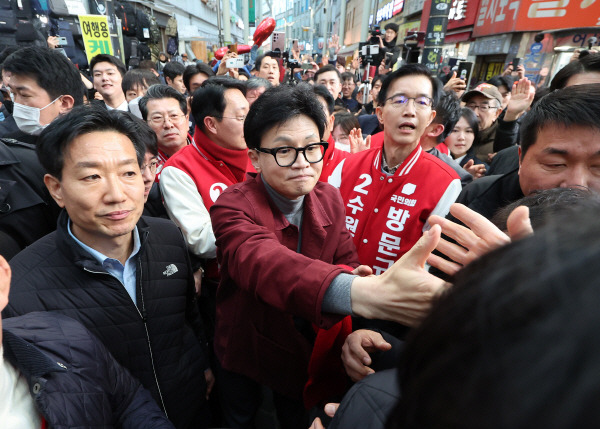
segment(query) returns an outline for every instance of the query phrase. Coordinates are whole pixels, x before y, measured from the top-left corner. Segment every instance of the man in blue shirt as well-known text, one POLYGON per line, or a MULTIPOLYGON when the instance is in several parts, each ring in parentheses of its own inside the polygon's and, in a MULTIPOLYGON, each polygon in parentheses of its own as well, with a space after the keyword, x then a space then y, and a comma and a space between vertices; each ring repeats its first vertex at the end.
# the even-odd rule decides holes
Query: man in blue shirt
POLYGON ((58 219, 57 230, 34 243, 12 259, 13 281, 9 305, 2 314, 7 317, 38 311, 58 312, 81 322, 101 340, 117 360, 142 382, 177 428, 205 427, 208 422, 206 415, 206 399, 214 380, 208 366, 204 335, 196 303, 193 277, 183 237, 175 225, 169 220, 141 217, 144 205, 144 185, 141 170, 145 152, 144 136, 151 132, 146 124, 127 113, 84 106, 56 119, 40 136, 37 152, 46 173, 44 181, 52 197, 63 210, 58 219))

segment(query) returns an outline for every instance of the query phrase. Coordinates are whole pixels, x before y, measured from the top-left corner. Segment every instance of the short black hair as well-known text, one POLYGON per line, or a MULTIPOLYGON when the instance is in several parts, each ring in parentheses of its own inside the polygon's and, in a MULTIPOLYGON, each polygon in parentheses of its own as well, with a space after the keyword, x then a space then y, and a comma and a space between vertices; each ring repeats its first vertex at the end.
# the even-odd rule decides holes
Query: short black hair
POLYGON ((540 99, 524 117, 520 128, 521 156, 522 160, 528 150, 537 140, 538 134, 544 127, 551 126, 563 127, 567 129, 574 126, 579 126, 600 130, 600 102, 600 84, 586 84, 567 87, 553 92, 540 99))
POLYGON ((341 74, 341 82, 343 82, 347 80, 352 80, 356 85, 357 79, 357 78, 355 74, 350 72, 345 72, 341 74))
POLYGON ((191 109, 196 125, 205 133, 205 128, 204 119, 208 116, 221 118, 226 107, 225 96, 225 91, 231 89, 238 89, 245 97, 246 91, 246 83, 228 76, 214 76, 204 81, 201 87, 197 89, 193 94, 191 109))
POLYGON ((554 77, 551 82, 550 88, 552 91, 564 88, 570 78, 576 75, 591 72, 595 72, 600 73, 600 54, 592 54, 576 60, 572 61, 560 70, 554 77))
POLYGON ((315 83, 318 82, 318 78, 321 74, 332 71, 336 73, 337 76, 340 83, 342 82, 342 78, 341 74, 337 68, 333 65, 329 64, 327 65, 322 67, 315 73, 314 78, 315 83))
POLYGON ((268 57, 273 58, 277 60, 277 57, 269 52, 269 53, 262 55, 258 56, 255 61, 254 70, 259 70, 261 66, 262 62, 265 57, 268 57))
POLYGON ((61 181, 65 155, 72 141, 80 136, 94 132, 100 132, 113 131, 124 135, 131 140, 135 149, 138 163, 141 167, 143 162, 145 151, 144 135, 139 133, 143 124, 130 113, 116 110, 108 110, 101 106, 89 105, 91 106, 80 106, 73 109, 68 113, 60 116, 49 124, 41 133, 36 147, 36 151, 40 162, 47 172, 61 181))
POLYGON ((559 214, 564 215, 570 213, 574 214, 583 207, 590 205, 600 211, 600 195, 597 193, 586 188, 551 188, 553 189, 538 190, 498 210, 491 219, 491 222, 503 231, 507 231, 507 219, 514 209, 521 205, 529 207, 529 218, 533 229, 536 231, 549 222, 559 214))
POLYGON ((17 51, 22 48, 21 46, 11 45, 13 46, 8 46, 1 51, 0 54, 0 70, 2 67, 2 65, 7 58, 13 53, 17 51))
POLYGON ((209 77, 214 76, 214 73, 210 66, 204 63, 198 62, 194 65, 187 66, 184 70, 183 75, 183 83, 189 93, 190 89, 189 83, 191 78, 196 75, 202 73, 209 77))
POLYGON ((156 70, 156 63, 151 60, 141 60, 139 64, 139 69, 156 70))
POLYGON ((432 99, 433 101, 432 106, 436 106, 439 100, 441 93, 441 85, 438 79, 432 76, 429 69, 425 65, 419 64, 406 64, 395 71, 388 74, 382 83, 382 86, 378 95, 378 105, 382 106, 386 103, 388 89, 394 81, 400 78, 408 76, 422 76, 426 77, 430 80, 432 87, 432 99))
POLYGON ((392 29, 395 33, 398 33, 399 29, 399 25, 395 23, 389 23, 385 25, 384 30, 392 29))
POLYGON ((171 61, 167 63, 164 67, 162 71, 165 78, 169 78, 172 82, 177 76, 182 76, 185 70, 185 66, 178 62, 171 61))
POLYGON ((184 115, 188 113, 187 105, 187 101, 184 95, 170 86, 162 84, 158 84, 150 86, 146 93, 139 101, 138 105, 143 119, 147 120, 148 111, 147 106, 148 101, 155 99, 159 99, 172 98, 178 101, 180 108, 184 115))
POLYGON ((505 86, 510 94, 511 90, 512 92, 512 87, 514 83, 514 79, 509 76, 505 76, 499 75, 491 78, 485 83, 487 83, 496 87, 497 87, 499 90, 500 86, 505 86))
POLYGON ((315 95, 324 99, 328 109, 328 112, 325 112, 327 116, 329 116, 334 113, 335 107, 335 101, 333 97, 329 91, 324 85, 315 84, 311 87, 315 95))
POLYGON ((145 69, 133 69, 128 71, 123 77, 121 84, 122 89, 124 94, 129 90, 139 87, 147 88, 151 86, 156 84, 160 84, 160 79, 149 70, 145 69))
POLYGON ((268 131, 279 125, 283 124, 293 118, 302 115, 306 116, 314 122, 318 129, 320 139, 322 139, 326 124, 326 117, 321 104, 317 99, 313 91, 306 85, 299 85, 295 87, 285 85, 268 89, 251 106, 244 124, 244 135, 248 148, 255 149, 260 147, 262 138, 268 131))
POLYGON ((443 91, 437 103, 432 108, 437 112, 433 122, 444 126, 443 132, 437 136, 437 142, 439 143, 443 142, 448 135, 452 130, 460 118, 461 111, 460 102, 454 91, 443 91))
POLYGON ((90 71, 93 76, 93 70, 96 64, 103 62, 107 62, 113 64, 117 68, 123 78, 127 70, 125 66, 122 61, 118 58, 112 55, 104 54, 98 54, 91 59, 90 64, 90 71))
POLYGON ((386 75, 377 75, 372 79, 371 84, 371 89, 375 84, 375 83, 379 81, 383 82, 384 78, 385 80, 386 75))
POLYGON ((599 207, 597 202, 595 208, 585 208, 555 217, 532 235, 490 252, 458 272, 452 286, 434 303, 428 317, 412 332, 404 345, 401 360, 398 364, 402 398, 388 420, 387 429, 446 428, 557 428, 572 427, 587 429, 597 427, 597 412, 593 404, 600 393, 600 349, 595 339, 600 328, 600 314, 597 309, 600 293, 598 286, 600 247, 600 224, 597 220, 599 207))
POLYGON ((347 112, 336 112, 335 117, 334 128, 339 125, 344 132, 348 134, 355 128, 360 128, 360 124, 357 118, 354 114, 347 112))
POLYGON ((44 47, 29 46, 20 49, 7 57, 3 64, 3 69, 13 74, 26 76, 30 77, 36 81, 37 85, 46 91, 51 99, 55 99, 62 95, 69 95, 73 97, 75 106, 82 105, 85 88, 83 85, 79 72, 66 56, 54 50, 44 47))
POLYGON ((158 156, 158 142, 156 133, 152 129, 146 122, 138 118, 134 115, 130 115, 135 119, 135 125, 137 128, 137 132, 139 139, 143 142, 145 147, 145 151, 150 153, 155 156, 158 156))

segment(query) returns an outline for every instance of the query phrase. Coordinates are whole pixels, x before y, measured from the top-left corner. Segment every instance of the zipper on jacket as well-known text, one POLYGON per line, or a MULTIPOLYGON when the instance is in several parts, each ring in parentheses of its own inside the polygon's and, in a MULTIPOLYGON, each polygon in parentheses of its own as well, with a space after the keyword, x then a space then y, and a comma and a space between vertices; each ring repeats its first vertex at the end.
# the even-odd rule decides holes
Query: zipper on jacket
POLYGON ((156 372, 155 367, 152 349, 149 333, 147 325, 147 321, 145 305, 142 284, 142 275, 141 262, 138 256, 139 277, 138 281, 140 288, 140 299, 142 306, 142 310, 141 314, 146 334, 146 337, 149 349, 153 373, 158 391, 162 406, 166 417, 169 419, 168 415, 164 401, 156 372))
MULTIPOLYGON (((142 306, 142 312, 134 302, 134 306, 143 322, 145 330, 147 343, 149 349, 152 369, 162 406, 166 417, 169 419, 156 372, 152 349, 151 344, 149 333, 147 325, 147 317, 144 300, 142 286, 142 274, 141 263, 140 258, 138 258, 137 265, 139 269, 139 279, 136 274, 136 280, 140 287, 140 299, 142 306)), ((86 271, 95 274, 102 274, 110 276, 111 278, 115 278, 111 274, 107 272, 95 271, 89 269, 85 267, 82 268, 86 271)))

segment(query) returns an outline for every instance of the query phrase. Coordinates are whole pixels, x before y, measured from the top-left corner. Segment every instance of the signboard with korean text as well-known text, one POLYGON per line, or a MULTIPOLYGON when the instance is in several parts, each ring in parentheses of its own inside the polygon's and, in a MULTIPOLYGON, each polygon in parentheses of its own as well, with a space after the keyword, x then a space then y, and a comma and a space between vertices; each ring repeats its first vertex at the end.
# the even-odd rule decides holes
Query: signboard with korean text
POLYGON ((93 57, 99 54, 107 54, 114 55, 109 30, 107 17, 99 15, 79 15, 82 35, 88 61, 89 63, 93 57))
POLYGON ((541 31, 573 27, 595 27, 600 26, 600 5, 597 0, 481 0, 479 11, 473 31, 473 37, 518 31, 541 31))
POLYGON ((447 30, 451 30, 474 25, 478 10, 477 6, 479 4, 478 0, 453 0, 449 15, 447 30))
POLYGON ((421 62, 429 68, 432 73, 437 73, 439 69, 442 58, 442 47, 444 40, 448 22, 448 16, 451 4, 451 0, 432 0, 429 18, 427 25, 427 29, 425 33, 425 42, 421 62))

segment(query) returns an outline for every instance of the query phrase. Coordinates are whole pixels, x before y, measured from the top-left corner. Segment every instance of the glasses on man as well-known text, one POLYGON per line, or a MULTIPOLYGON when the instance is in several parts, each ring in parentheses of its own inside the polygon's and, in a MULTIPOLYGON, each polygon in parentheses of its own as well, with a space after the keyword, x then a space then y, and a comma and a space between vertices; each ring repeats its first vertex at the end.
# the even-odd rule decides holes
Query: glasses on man
POLYGON ((158 162, 156 161, 152 161, 151 163, 145 164, 141 166, 141 170, 142 174, 144 172, 146 168, 148 168, 152 174, 156 174, 157 170, 158 162))
POLYGON ((290 167, 295 163, 299 153, 302 152, 307 162, 311 164, 321 162, 328 147, 328 142, 321 142, 310 144, 302 148, 299 148, 288 146, 279 147, 270 149, 262 148, 254 149, 260 152, 270 154, 274 157, 277 164, 281 167, 290 167))
POLYGON ((391 105, 394 107, 406 106, 409 101, 412 100, 414 101, 414 104, 417 109, 426 109, 432 107, 432 99, 428 97, 424 96, 414 97, 408 97, 402 94, 398 94, 387 98, 386 101, 391 101, 391 105))
POLYGON ((153 115, 148 121, 157 126, 162 126, 166 122, 167 118, 172 124, 177 125, 182 123, 185 118, 185 115, 181 114, 171 114, 166 116, 160 115, 153 115))
POLYGON ((247 116, 248 115, 239 115, 241 116, 231 117, 222 116, 216 117, 219 119, 233 119, 242 122, 244 122, 247 116))
POLYGON ((487 104, 481 104, 479 105, 475 103, 468 103, 467 102, 466 107, 472 110, 478 109, 483 112, 485 112, 491 109, 497 109, 498 107, 499 106, 494 106, 487 104))

